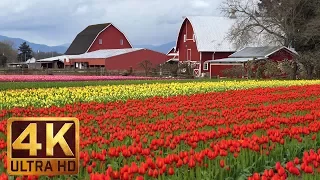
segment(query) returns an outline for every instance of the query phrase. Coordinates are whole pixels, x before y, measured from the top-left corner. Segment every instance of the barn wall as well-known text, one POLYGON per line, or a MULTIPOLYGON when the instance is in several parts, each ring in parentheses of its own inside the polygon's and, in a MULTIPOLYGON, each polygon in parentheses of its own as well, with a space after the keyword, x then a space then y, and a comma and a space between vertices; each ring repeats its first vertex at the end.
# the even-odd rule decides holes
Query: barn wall
POLYGON ((65 64, 66 66, 73 65, 74 65, 75 62, 88 62, 89 65, 105 65, 105 59, 103 58, 93 58, 95 59, 89 58, 85 58, 87 59, 70 59, 68 64, 66 61, 65 64))
POLYGON ((293 59, 293 55, 286 50, 284 49, 281 50, 275 53, 270 56, 269 55, 269 59, 271 59, 278 62, 278 61, 282 61, 286 59, 291 60, 293 59))
POLYGON ((90 52, 102 49, 115 49, 132 48, 129 42, 126 38, 123 33, 122 33, 116 28, 112 25, 110 25, 107 29, 100 34, 98 36, 95 41, 91 47, 88 52, 90 52), (99 39, 102 39, 102 44, 99 44, 99 39), (123 45, 120 44, 120 40, 123 39, 123 45))
POLYGON ((219 75, 221 77, 225 77, 224 73, 222 72, 225 70, 231 68, 235 66, 241 66, 239 65, 210 65, 211 70, 210 74, 211 72, 211 77, 215 77, 219 75))
POLYGON ((166 62, 167 58, 167 56, 166 55, 155 51, 145 49, 143 50, 135 51, 133 52, 109 58, 106 59, 106 69, 109 70, 127 70, 131 67, 135 70, 144 70, 143 68, 139 67, 139 63, 145 60, 149 60, 152 64, 155 68, 155 66, 160 64, 166 62))
POLYGON ((174 53, 175 51, 175 49, 173 48, 166 54, 174 53))
POLYGON ((172 56, 167 55, 167 60, 174 59, 172 58, 176 58, 178 57, 172 56))
MULTIPOLYGON (((202 69, 202 73, 205 73, 210 72, 210 66, 208 66, 208 70, 203 70, 204 65, 203 67, 204 62, 208 60, 212 60, 213 56, 213 52, 203 52, 202 55, 201 65, 202 69)), ((226 58, 235 52, 217 52, 214 54, 214 58, 215 60, 220 59, 226 58)))
POLYGON ((187 19, 186 19, 183 24, 180 30, 177 43, 177 51, 179 51, 179 60, 182 61, 186 61, 187 59, 187 49, 191 49, 191 60, 196 61, 200 61, 200 54, 197 49, 196 42, 192 41, 194 32, 191 24, 189 20, 187 19), (184 41, 184 37, 185 33, 187 35, 187 39, 185 43, 184 41))

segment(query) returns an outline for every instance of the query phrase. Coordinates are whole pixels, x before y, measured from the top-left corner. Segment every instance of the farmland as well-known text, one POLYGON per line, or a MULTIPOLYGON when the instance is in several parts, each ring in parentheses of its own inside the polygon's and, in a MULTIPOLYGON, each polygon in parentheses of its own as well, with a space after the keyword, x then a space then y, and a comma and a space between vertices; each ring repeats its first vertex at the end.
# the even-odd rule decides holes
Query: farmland
POLYGON ((320 178, 320 116, 320 81, 277 81, 221 81, 179 82, 131 84, 116 84, 76 87, 57 87, 30 89, 13 89, 0 91, 0 152, 0 157, 3 163, 0 164, 1 179, 6 177, 6 120, 10 117, 77 117, 80 121, 80 158, 81 168, 78 176, 66 176, 52 177, 56 179, 140 179, 193 179, 316 179, 320 178))

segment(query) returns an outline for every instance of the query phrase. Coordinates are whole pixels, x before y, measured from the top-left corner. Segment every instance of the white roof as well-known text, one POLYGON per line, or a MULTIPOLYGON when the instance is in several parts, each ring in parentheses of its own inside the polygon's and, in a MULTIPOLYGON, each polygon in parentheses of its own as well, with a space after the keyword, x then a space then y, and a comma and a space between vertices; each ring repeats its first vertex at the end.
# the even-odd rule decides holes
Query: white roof
MULTIPOLYGON (((205 63, 209 63, 213 64, 218 63, 241 63, 246 62, 254 59, 252 58, 223 58, 225 59, 211 60, 205 61, 205 63)), ((266 58, 258 58, 255 60, 261 60, 266 58)))
POLYGON ((54 61, 58 60, 62 62, 64 62, 65 59, 77 59, 96 58, 107 58, 124 54, 140 50, 144 49, 142 48, 128 48, 124 49, 115 49, 99 50, 91 52, 78 55, 65 55, 53 57, 37 60, 37 62, 43 62, 54 61))
POLYGON ((99 50, 82 54, 78 55, 68 55, 67 57, 70 59, 78 59, 95 58, 109 58, 111 57, 120 55, 133 52, 136 51, 142 50, 145 48, 127 48, 125 49, 115 49, 99 50))
POLYGON ((25 63, 36 63, 36 60, 33 56, 30 60, 29 58, 25 63))
MULTIPOLYGON (((237 50, 236 46, 227 39, 229 33, 232 28, 236 23, 237 19, 232 19, 228 17, 205 16, 188 16, 185 18, 189 20, 193 28, 195 34, 195 38, 197 46, 199 52, 231 52, 237 50)), ((256 42, 249 44, 252 46, 261 46, 263 43, 263 37, 257 37, 256 42)))
POLYGON ((297 54, 297 52, 293 49, 288 48, 284 46, 263 46, 261 47, 246 47, 234 53, 229 56, 231 58, 240 58, 257 57, 263 57, 267 58, 271 55, 283 49, 287 50, 289 53, 293 54, 297 54))
POLYGON ((54 61, 58 61, 56 60, 63 62, 64 62, 64 59, 68 56, 65 55, 61 55, 63 56, 59 56, 42 59, 36 61, 39 62, 43 62, 54 61))
POLYGON ((168 54, 166 55, 168 56, 179 56, 179 53, 170 53, 168 54))
POLYGON ((167 56, 172 50, 176 51, 176 47, 173 47, 168 51, 167 56))
POLYGON ((235 51, 235 50, 226 38, 229 31, 235 22, 235 21, 236 20, 225 17, 205 16, 190 16, 186 17, 190 22, 194 30, 197 47, 199 52, 205 52, 226 51, 235 51))

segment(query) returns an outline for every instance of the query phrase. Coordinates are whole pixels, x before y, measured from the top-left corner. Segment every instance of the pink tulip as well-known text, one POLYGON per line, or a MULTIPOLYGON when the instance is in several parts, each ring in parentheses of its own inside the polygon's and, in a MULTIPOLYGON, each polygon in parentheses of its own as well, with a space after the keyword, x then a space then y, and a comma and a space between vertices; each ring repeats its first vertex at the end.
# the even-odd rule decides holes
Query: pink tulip
POLYGON ((85 76, 65 75, 0 75, 0 82, 39 82, 58 81, 94 81, 103 80, 107 81, 116 80, 145 80, 158 79, 160 78, 149 77, 129 76, 85 76))

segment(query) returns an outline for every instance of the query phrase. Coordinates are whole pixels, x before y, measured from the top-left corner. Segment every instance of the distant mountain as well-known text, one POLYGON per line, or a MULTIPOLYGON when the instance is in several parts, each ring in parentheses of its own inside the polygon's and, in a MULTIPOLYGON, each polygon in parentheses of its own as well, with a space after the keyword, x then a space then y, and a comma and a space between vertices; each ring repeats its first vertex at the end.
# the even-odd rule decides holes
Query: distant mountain
POLYGON ((65 52, 69 46, 66 46, 69 44, 66 44, 58 46, 50 46, 42 44, 38 44, 30 42, 26 40, 19 38, 14 38, 3 36, 0 35, 0 41, 12 41, 14 44, 14 46, 17 50, 20 45, 21 44, 26 41, 29 46, 31 47, 34 52, 40 51, 41 52, 52 52, 65 53, 65 52))
POLYGON ((58 46, 68 47, 67 48, 72 44, 70 43, 66 43, 64 44, 58 46))
MULTIPOLYGON (((0 35, 0 41, 11 41, 14 43, 14 47, 17 49, 23 42, 27 42, 27 44, 31 47, 34 52, 40 51, 41 52, 57 52, 63 54, 64 54, 70 45, 72 43, 67 43, 57 46, 50 46, 42 44, 38 44, 30 42, 26 40, 19 38, 13 38, 5 36, 0 35)), ((137 48, 144 48, 160 52, 166 54, 171 48, 175 46, 176 42, 174 41, 172 42, 171 42, 157 46, 151 45, 135 45, 132 47, 137 48)))
POLYGON ((157 46, 149 45, 134 45, 135 48, 144 48, 156 51, 163 53, 165 53, 165 54, 169 52, 167 51, 170 51, 174 46, 175 48, 176 42, 174 41, 172 42, 171 42, 157 46))

